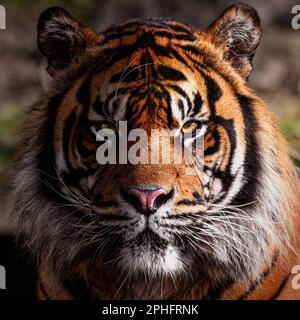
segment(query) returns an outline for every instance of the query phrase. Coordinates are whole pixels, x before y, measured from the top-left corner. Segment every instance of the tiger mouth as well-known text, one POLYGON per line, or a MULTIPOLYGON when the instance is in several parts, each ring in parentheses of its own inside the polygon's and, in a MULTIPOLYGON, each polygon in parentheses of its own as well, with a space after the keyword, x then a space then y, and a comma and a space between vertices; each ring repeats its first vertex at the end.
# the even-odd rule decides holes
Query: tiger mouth
POLYGON ((147 246, 151 245, 151 246, 153 249, 158 247, 162 248, 167 246, 168 245, 168 241, 159 236, 159 235, 150 229, 151 228, 146 227, 142 232, 138 234, 134 241, 135 245, 140 247, 147 246))
POLYGON ((122 271, 129 272, 130 274, 155 276, 162 275, 175 274, 178 272, 182 272, 185 268, 182 258, 182 251, 171 241, 164 239, 158 234, 149 228, 147 228, 138 234, 134 239, 127 241, 126 240, 114 250, 117 257, 118 257, 116 266, 122 271))

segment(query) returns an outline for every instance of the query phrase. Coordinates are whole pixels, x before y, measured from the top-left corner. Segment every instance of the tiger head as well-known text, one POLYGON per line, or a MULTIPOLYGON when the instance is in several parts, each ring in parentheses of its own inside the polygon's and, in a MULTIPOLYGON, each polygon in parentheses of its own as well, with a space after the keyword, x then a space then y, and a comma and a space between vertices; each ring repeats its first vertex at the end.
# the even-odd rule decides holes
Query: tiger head
MULTIPOLYGON (((53 78, 49 93, 30 110, 24 126, 25 136, 15 178, 16 206, 20 232, 40 253, 43 259, 49 258, 56 267, 61 269, 88 261, 117 272, 156 277, 175 277, 185 273, 200 274, 212 281, 228 278, 235 279, 246 279, 260 272, 262 265, 267 263, 288 237, 290 221, 288 205, 290 163, 284 143, 273 116, 267 106, 247 87, 247 79, 252 69, 251 61, 261 37, 260 23, 256 11, 248 5, 238 4, 230 7, 205 30, 200 31, 180 22, 166 19, 136 19, 114 26, 98 34, 82 24, 61 8, 50 8, 41 14, 38 24, 38 46, 48 62, 48 72, 53 78), (153 129, 172 131, 170 150, 176 154, 175 138, 180 137, 184 150, 190 145, 190 156, 179 162, 147 161, 155 139, 151 134, 153 129), (105 130, 114 136, 115 153, 111 162, 98 163, 97 154, 106 141, 96 141, 100 130, 105 130), (194 162, 196 141, 202 141, 202 157, 194 162), (145 139, 139 141, 133 133, 135 129, 142 130, 145 139), (122 125, 126 126, 127 133, 120 135, 122 125), (187 174, 187 168, 192 168, 193 174, 187 174), (128 162, 130 154, 136 161, 128 162)), ((160 158, 165 153, 156 146, 160 158)), ((112 151, 108 147, 106 155, 112 151)))

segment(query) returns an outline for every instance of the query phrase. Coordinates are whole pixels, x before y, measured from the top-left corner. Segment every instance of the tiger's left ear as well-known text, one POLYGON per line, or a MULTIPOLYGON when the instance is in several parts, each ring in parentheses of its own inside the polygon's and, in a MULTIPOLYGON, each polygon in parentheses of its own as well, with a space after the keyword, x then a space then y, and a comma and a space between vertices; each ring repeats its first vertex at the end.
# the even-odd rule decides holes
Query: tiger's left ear
POLYGON ((68 13, 65 9, 58 7, 52 7, 42 12, 39 18, 37 27, 38 33, 38 46, 41 52, 48 60, 48 66, 47 70, 50 75, 54 76, 58 73, 66 68, 73 62, 77 62, 81 55, 93 42, 96 37, 95 33, 89 28, 83 25, 68 13))
POLYGON ((259 17, 255 9, 246 4, 240 3, 231 6, 223 12, 223 13, 218 19, 214 21, 206 31, 210 39, 214 44, 223 48, 224 50, 224 59, 229 62, 238 72, 242 77, 247 78, 250 74, 252 70, 252 59, 254 55, 261 38, 261 30, 259 17))

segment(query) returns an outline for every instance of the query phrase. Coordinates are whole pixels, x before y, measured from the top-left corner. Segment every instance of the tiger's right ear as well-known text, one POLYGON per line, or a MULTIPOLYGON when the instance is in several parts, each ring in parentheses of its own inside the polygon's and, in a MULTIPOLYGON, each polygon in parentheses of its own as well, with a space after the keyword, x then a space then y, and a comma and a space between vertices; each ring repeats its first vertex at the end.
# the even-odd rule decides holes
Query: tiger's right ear
POLYGON ((42 12, 39 18, 37 27, 38 35, 38 46, 42 54, 47 58, 48 64, 47 72, 52 76, 54 76, 67 67, 73 62, 77 61, 86 48, 92 44, 96 36, 94 32, 90 28, 86 27, 70 15, 65 9, 57 7, 52 7, 42 12))

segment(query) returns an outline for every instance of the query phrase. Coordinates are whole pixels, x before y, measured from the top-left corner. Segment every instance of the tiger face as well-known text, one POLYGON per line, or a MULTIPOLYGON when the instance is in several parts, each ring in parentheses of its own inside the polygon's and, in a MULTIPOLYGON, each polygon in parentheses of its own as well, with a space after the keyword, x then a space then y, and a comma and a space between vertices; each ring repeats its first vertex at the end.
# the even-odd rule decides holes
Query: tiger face
MULTIPOLYGON (((246 81, 252 68, 251 61, 260 39, 259 18, 253 8, 240 4, 229 8, 207 30, 199 31, 180 22, 164 19, 137 19, 115 26, 99 34, 84 26, 60 8, 50 8, 41 15, 38 25, 38 45, 48 61, 48 71, 53 78, 52 88, 39 107, 32 108, 30 119, 36 123, 36 133, 27 137, 28 146, 23 157, 18 182, 19 194, 30 182, 31 192, 36 198, 25 211, 41 211, 31 227, 31 241, 43 242, 42 246, 57 266, 78 265, 84 260, 125 273, 172 277, 196 271, 211 279, 244 278, 260 271, 262 262, 270 257, 270 247, 280 243, 274 220, 279 219, 279 215, 268 213, 277 211, 281 196, 274 188, 269 173, 276 171, 276 161, 265 166, 266 158, 274 158, 275 123, 271 114, 262 102, 247 88, 246 81), (130 152, 140 159, 143 153, 149 161, 149 154, 154 148, 161 157, 164 152, 157 145, 153 147, 152 129, 172 131, 174 139, 169 144, 173 156, 177 151, 174 140, 179 138, 185 151, 189 145, 190 154, 181 163, 123 162, 119 160, 128 158, 130 152), (97 131, 107 128, 115 137, 116 152, 114 163, 99 163, 96 156, 99 149, 105 143, 97 141, 97 131), (138 151, 132 148, 137 139, 129 134, 139 128, 145 135, 147 144, 138 151), (126 124, 125 145, 121 143, 120 131, 122 124, 126 124), (195 147, 200 140, 203 146, 198 163, 195 147), (194 174, 186 174, 187 167, 193 169, 194 174), (190 133, 189 139, 185 139, 185 133, 190 133)), ((26 197, 20 195, 19 205, 25 202, 26 197)))
MULTIPOLYGON (((65 181, 69 181, 80 171, 83 175, 73 184, 68 182, 63 192, 68 193, 67 188, 71 188, 76 193, 82 193, 91 203, 91 208, 95 215, 103 216, 103 226, 110 228, 111 236, 120 236, 117 254, 121 256, 120 265, 150 272, 168 272, 182 271, 188 260, 178 239, 186 237, 196 237, 197 230, 204 221, 201 217, 216 205, 227 204, 237 196, 243 181, 243 166, 246 154, 246 138, 242 128, 238 128, 244 117, 232 87, 228 84, 213 70, 199 67, 204 62, 201 54, 199 58, 197 71, 186 66, 183 62, 169 54, 160 55, 156 51, 167 35, 158 36, 157 40, 152 34, 168 33, 166 26, 148 21, 138 27, 136 32, 130 36, 135 53, 115 58, 116 67, 112 68, 101 61, 85 73, 74 85, 66 95, 57 113, 56 130, 54 137, 56 166, 65 181), (199 167, 196 174, 188 175, 183 165, 188 166, 188 163, 177 164, 151 163, 121 164, 117 160, 114 164, 100 165, 96 161, 97 143, 95 133, 103 127, 109 128, 117 134, 121 121, 127 125, 128 135, 135 129, 142 129, 146 134, 150 145, 152 129, 172 130, 177 138, 186 131, 201 131, 188 142, 193 143, 197 139, 205 139, 205 164, 199 167), (148 39, 146 48, 141 44, 148 39)), ((169 50, 192 61, 189 51, 181 50, 182 45, 170 42, 169 50)), ((115 49, 109 49, 109 57, 118 54, 120 49, 118 45, 115 49)), ((193 35, 182 27, 189 41, 194 41, 193 35)), ((125 24, 123 33, 129 32, 125 24)))

